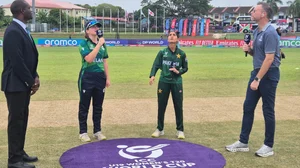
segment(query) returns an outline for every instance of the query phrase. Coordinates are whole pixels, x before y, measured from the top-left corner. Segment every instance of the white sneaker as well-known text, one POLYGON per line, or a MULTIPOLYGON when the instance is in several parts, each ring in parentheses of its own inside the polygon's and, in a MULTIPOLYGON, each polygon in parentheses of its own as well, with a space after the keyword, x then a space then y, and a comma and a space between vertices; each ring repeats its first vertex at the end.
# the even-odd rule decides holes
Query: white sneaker
POLYGON ((154 138, 158 138, 159 136, 164 135, 164 131, 162 130, 163 131, 159 131, 157 128, 155 131, 151 136, 154 138))
POLYGON ((183 131, 177 131, 177 133, 176 134, 178 139, 185 139, 185 136, 183 131))
POLYGON ((79 139, 83 142, 90 142, 91 140, 87 133, 83 133, 79 135, 79 139))
POLYGON ((274 155, 274 153, 273 148, 270 147, 265 145, 261 145, 263 146, 257 151, 256 151, 255 155, 261 157, 266 157, 274 155))
POLYGON ((93 135, 94 138, 100 141, 101 140, 106 140, 107 139, 106 136, 101 133, 101 131, 98 132, 93 135))
POLYGON ((248 152, 249 150, 248 144, 245 144, 239 141, 238 141, 234 143, 225 147, 227 151, 232 152, 248 152))

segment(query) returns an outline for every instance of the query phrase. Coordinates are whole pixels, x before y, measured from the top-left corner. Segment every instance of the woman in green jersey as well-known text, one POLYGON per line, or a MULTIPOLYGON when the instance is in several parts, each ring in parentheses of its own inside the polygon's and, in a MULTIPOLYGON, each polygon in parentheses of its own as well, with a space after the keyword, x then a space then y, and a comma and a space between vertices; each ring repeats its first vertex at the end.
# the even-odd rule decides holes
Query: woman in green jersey
POLYGON ((169 43, 168 47, 161 50, 158 53, 153 64, 150 74, 150 79, 149 84, 152 85, 155 79, 155 75, 159 68, 161 71, 160 78, 159 80, 157 93, 158 99, 158 117, 157 128, 151 137, 158 137, 164 134, 164 118, 165 112, 169 97, 170 92, 172 93, 172 97, 175 110, 177 130, 177 138, 181 139, 185 138, 184 134, 183 119, 183 96, 182 79, 182 75, 188 71, 188 65, 186 56, 185 52, 177 47, 179 35, 175 31, 171 30, 168 36, 168 43, 169 43))
POLYGON ((79 139, 83 142, 87 142, 91 141, 91 140, 87 133, 87 120, 90 103, 91 99, 93 99, 93 122, 94 126, 93 131, 93 137, 98 140, 105 140, 106 138, 101 131, 101 126, 102 106, 104 98, 105 92, 105 88, 110 86, 110 80, 108 70, 108 64, 107 57, 108 59, 107 49, 105 44, 105 40, 102 36, 101 30, 99 31, 101 24, 94 20, 89 22, 85 26, 85 38, 79 46, 79 51, 81 55, 82 61, 82 67, 79 76, 78 84, 80 96, 79 109, 79 126, 80 130, 79 134, 79 139))

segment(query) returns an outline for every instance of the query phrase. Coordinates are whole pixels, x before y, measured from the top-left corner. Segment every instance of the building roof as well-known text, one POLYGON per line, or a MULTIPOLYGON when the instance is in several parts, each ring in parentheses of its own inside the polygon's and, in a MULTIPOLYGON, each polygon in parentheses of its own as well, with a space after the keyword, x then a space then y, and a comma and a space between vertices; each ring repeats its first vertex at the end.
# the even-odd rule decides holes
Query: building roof
POLYGON ((127 19, 123 18, 119 18, 111 17, 113 18, 108 17, 94 16, 91 17, 97 20, 100 20, 100 22, 103 18, 103 20, 107 20, 118 21, 119 20, 121 22, 129 21, 127 19))
POLYGON ((281 6, 280 8, 279 6, 279 11, 277 12, 282 12, 286 14, 288 12, 289 6, 281 6))
POLYGON ((227 7, 221 12, 226 13, 236 13, 236 9, 239 7, 227 7))
MULTIPOLYGON (((63 2, 55 0, 35 0, 35 6, 36 8, 40 8, 57 9, 76 9, 80 10, 81 8, 81 10, 85 9, 85 8, 77 6, 69 2, 63 2)), ((11 4, 12 3, 5 5, 1 6, 4 8, 10 8, 11 4)), ((28 2, 31 7, 32 5, 32 0, 24 0, 28 2)))
POLYGON ((215 13, 219 14, 228 13, 250 13, 253 7, 254 6, 237 6, 235 7, 215 7, 210 11, 208 12, 211 13, 215 13))
POLYGON ((215 7, 208 13, 212 13, 221 14, 222 12, 225 8, 226 7, 215 7))
POLYGON ((238 13, 250 13, 253 8, 253 6, 241 6, 237 8, 235 12, 238 13))

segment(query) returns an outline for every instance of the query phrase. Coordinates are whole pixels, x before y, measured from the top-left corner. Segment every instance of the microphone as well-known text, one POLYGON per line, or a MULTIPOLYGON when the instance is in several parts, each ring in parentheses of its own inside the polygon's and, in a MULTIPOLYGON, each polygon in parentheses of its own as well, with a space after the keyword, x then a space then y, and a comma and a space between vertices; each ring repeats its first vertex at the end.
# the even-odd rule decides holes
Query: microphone
MULTIPOLYGON (((244 37, 244 42, 248 45, 251 41, 251 35, 249 34, 245 34, 244 37)), ((245 52, 245 57, 247 57, 248 51, 245 52)))
POLYGON ((176 62, 171 62, 170 67, 171 68, 176 68, 176 62))
POLYGON ((99 38, 103 37, 103 31, 101 30, 97 30, 96 33, 98 37, 99 38))

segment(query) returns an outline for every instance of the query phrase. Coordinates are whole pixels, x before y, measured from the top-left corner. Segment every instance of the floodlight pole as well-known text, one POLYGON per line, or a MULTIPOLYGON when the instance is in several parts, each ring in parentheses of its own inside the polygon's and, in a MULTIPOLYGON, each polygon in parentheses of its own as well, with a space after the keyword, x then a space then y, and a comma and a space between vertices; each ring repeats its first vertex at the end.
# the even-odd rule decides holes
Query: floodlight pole
POLYGON ((32 0, 32 11, 33 13, 32 24, 35 24, 36 22, 36 17, 35 4, 35 0, 32 0))

